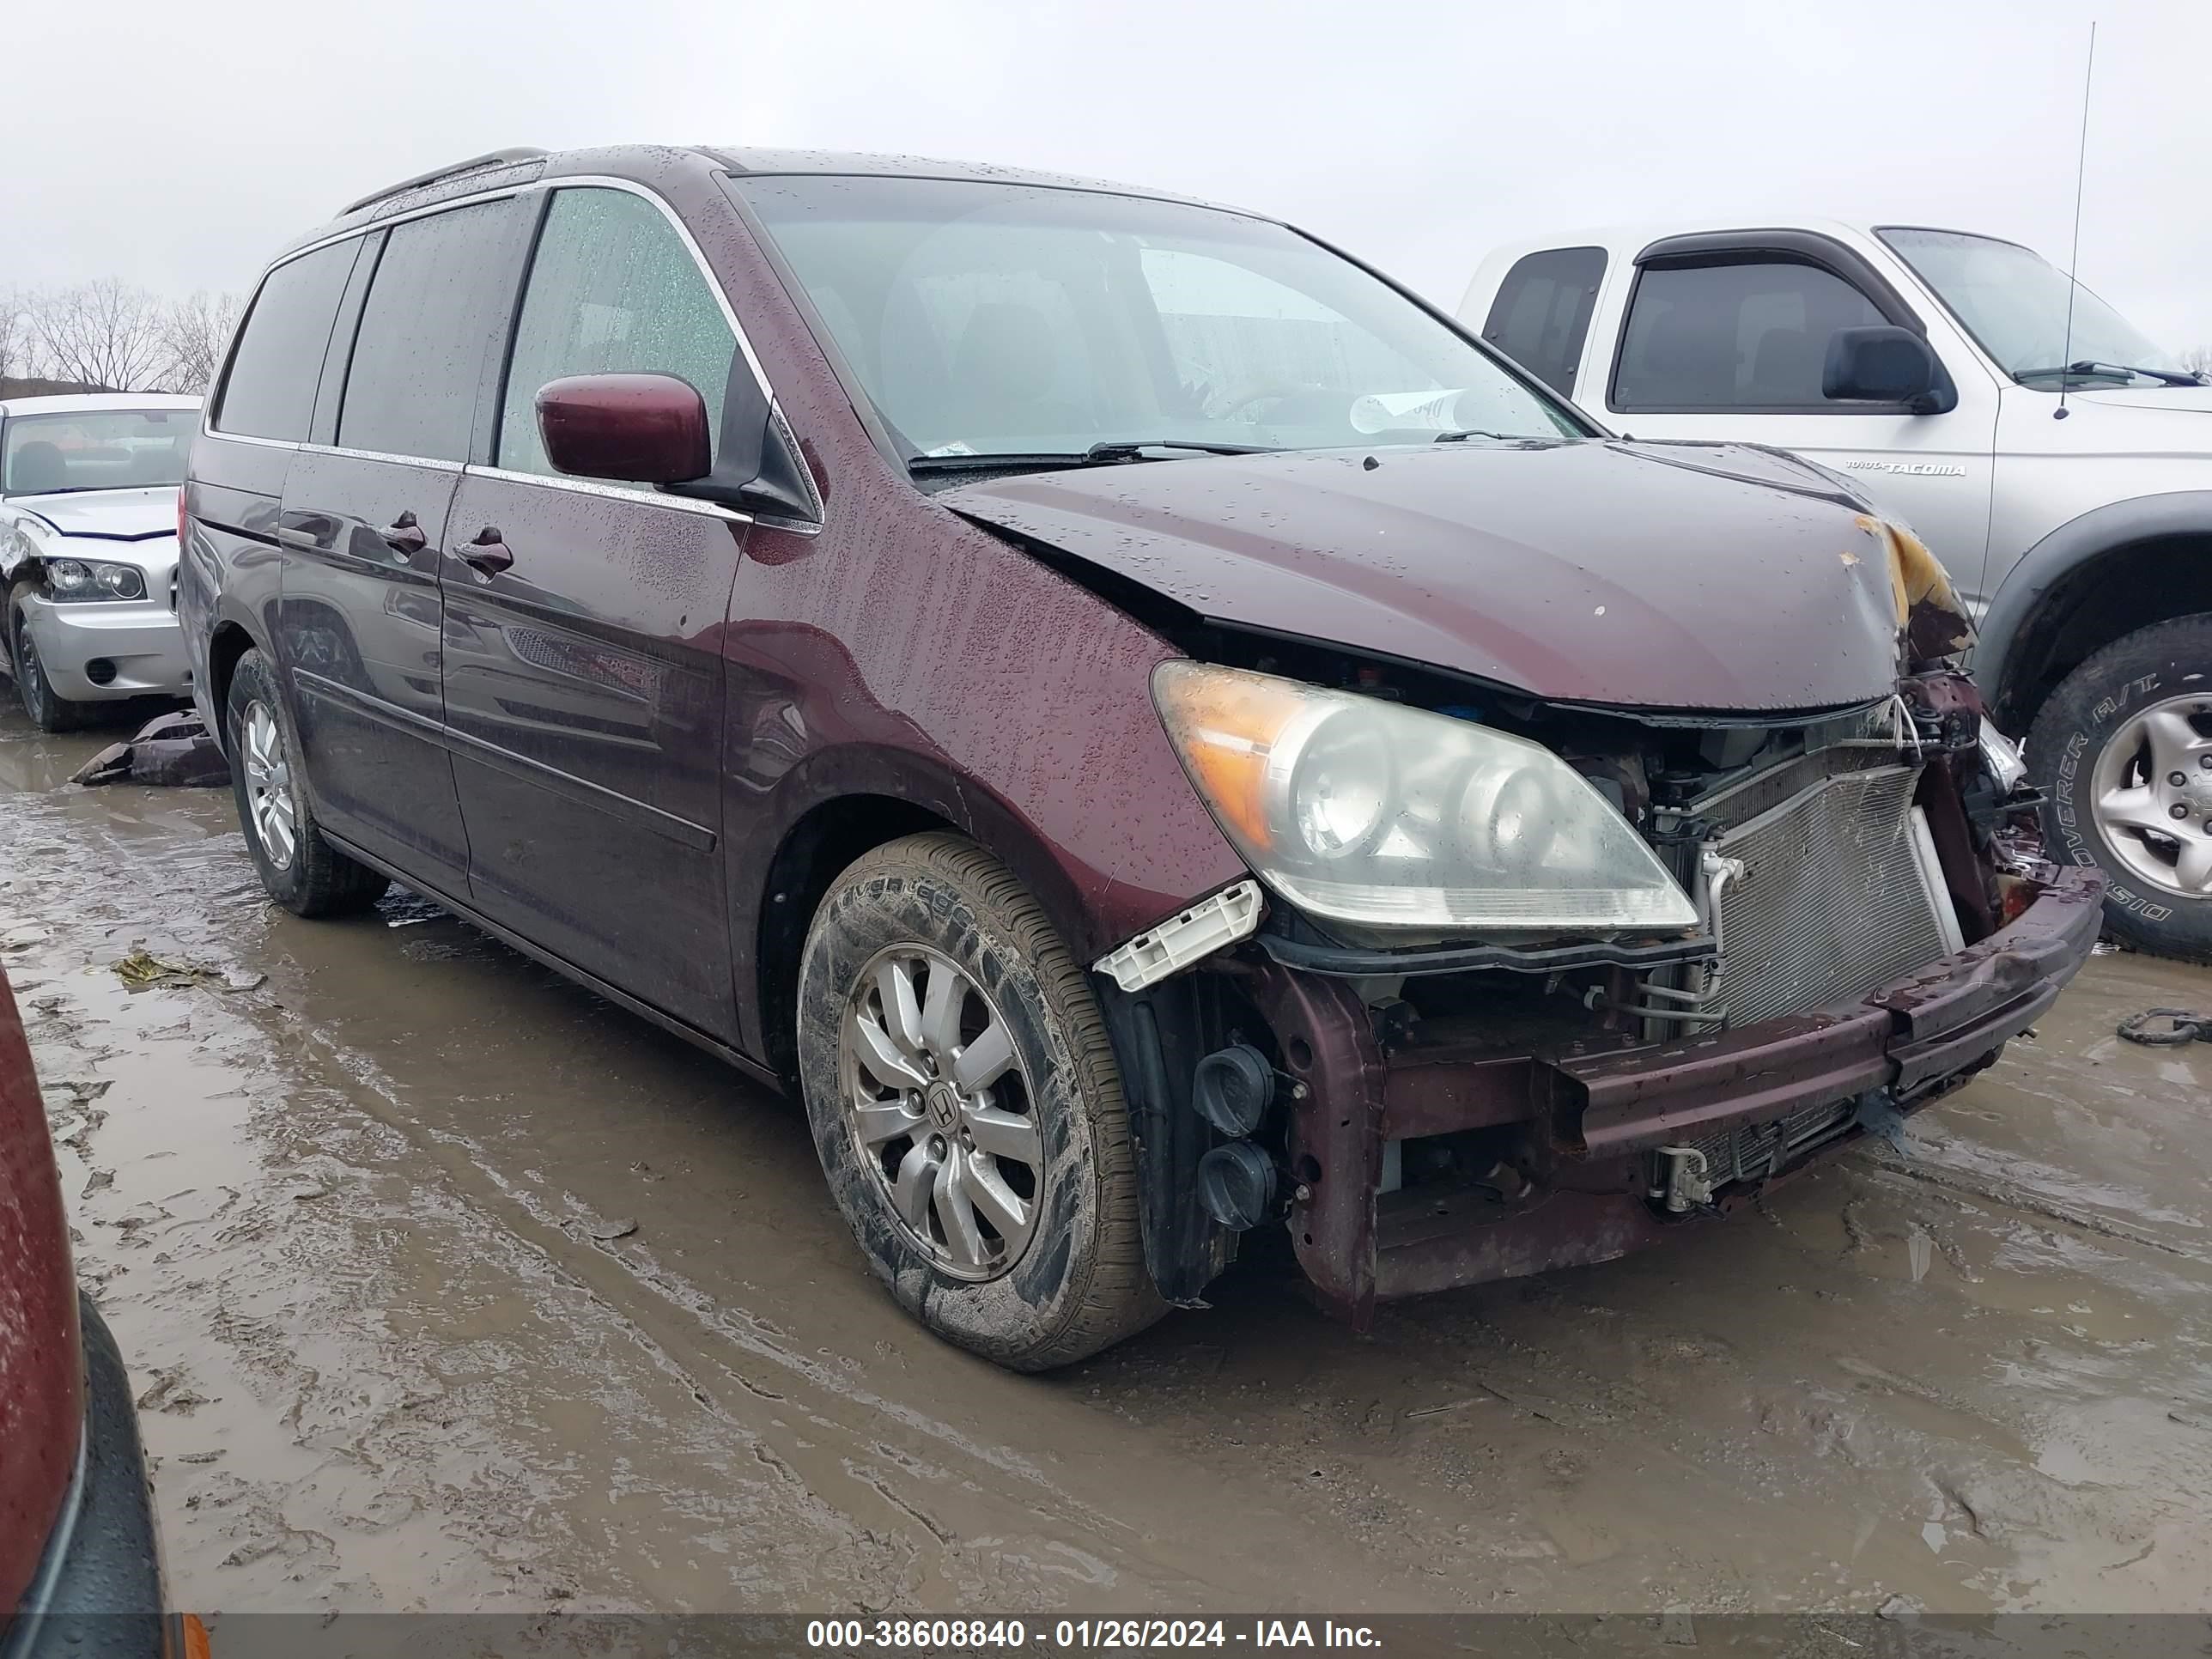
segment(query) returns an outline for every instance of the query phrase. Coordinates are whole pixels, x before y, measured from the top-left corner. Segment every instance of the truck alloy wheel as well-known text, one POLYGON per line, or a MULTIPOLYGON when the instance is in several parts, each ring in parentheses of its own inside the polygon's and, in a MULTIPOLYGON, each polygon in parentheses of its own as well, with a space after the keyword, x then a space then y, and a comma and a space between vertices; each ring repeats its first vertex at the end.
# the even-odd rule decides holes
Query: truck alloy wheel
POLYGON ((2148 953, 2212 963, 2212 615, 2197 615, 2160 623, 2123 637, 2094 653, 2058 684, 2037 715, 2026 748, 2031 775, 2047 796, 2046 831, 2052 854, 2063 861, 2095 865, 2109 877, 2106 918, 2111 932, 2148 953))

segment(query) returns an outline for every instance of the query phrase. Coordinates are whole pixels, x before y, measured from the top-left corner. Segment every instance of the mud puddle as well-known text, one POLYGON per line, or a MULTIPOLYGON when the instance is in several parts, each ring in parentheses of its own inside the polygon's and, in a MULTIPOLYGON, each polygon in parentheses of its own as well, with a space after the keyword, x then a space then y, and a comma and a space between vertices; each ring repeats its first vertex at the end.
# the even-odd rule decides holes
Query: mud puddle
POLYGON ((99 739, 48 740, 0 714, 0 952, 30 1018, 78 1235, 77 1256, 134 1368, 177 1600, 220 1610, 337 1608, 1664 1610, 1668 1608, 2199 1609, 2211 1580, 2212 1242, 2205 1224, 2212 1048, 2148 1051, 2112 1037, 2119 1016, 2154 1003, 2212 1007, 2212 975, 2125 957, 2099 958, 2039 1036, 1914 1127, 1909 1158, 1857 1152, 1657 1255, 1390 1308, 1364 1340, 1310 1311, 1277 1270, 1251 1267, 1126 1348, 1047 1380, 1010 1377, 922 1336, 876 1291, 829 1205, 800 1115, 705 1058, 403 894, 355 923, 301 923, 266 906, 236 838, 227 793, 61 787, 99 739), (137 945, 253 987, 126 988, 110 965, 137 945))

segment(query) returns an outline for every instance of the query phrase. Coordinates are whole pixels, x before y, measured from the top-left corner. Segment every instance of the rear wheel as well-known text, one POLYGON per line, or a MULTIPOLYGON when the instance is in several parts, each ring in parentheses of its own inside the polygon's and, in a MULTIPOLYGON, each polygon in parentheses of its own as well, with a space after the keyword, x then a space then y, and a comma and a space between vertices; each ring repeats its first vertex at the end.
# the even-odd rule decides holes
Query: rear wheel
POLYGON ((1128 1116, 1103 1020, 1084 975, 1033 897, 983 849, 948 833, 907 837, 862 857, 835 882, 818 909, 805 949, 799 997, 799 1064, 814 1139, 834 1195, 874 1271, 909 1312, 939 1334, 1014 1370, 1039 1370, 1083 1358, 1145 1328, 1165 1310, 1145 1267, 1128 1116))
POLYGON ((9 611, 10 662, 19 699, 28 718, 43 731, 57 733, 77 729, 87 723, 92 712, 85 704, 64 698, 52 687, 27 625, 27 617, 20 599, 21 588, 9 611))
POLYGON ((2212 962, 2212 614, 2165 622, 2123 637, 2097 652, 2060 684, 2037 715, 2027 746, 2033 776, 2049 798, 2046 829, 2057 857, 2097 866, 2109 878, 2106 918, 2112 932, 2144 951, 2197 962, 2212 962))
POLYGON ((258 648, 246 651, 234 666, 224 714, 234 793, 246 846, 270 897, 304 918, 342 915, 368 908, 389 885, 386 878, 342 854, 323 836, 310 805, 298 763, 301 746, 266 659, 258 648))

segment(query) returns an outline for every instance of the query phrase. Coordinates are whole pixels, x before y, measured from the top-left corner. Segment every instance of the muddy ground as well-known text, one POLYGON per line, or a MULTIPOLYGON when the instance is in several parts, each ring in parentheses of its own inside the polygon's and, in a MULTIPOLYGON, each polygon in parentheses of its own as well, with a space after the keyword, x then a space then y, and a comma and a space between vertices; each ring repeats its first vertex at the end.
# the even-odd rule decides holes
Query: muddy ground
POLYGON ((1909 1158, 1856 1149, 1733 1223, 1693 1227, 1671 1251, 1389 1308, 1364 1339, 1311 1311, 1279 1269, 1239 1269, 1213 1298, 1106 1357, 1044 1380, 1007 1376, 925 1336, 877 1291, 826 1198, 801 1115, 702 1055, 404 894, 356 923, 301 923, 264 902, 222 792, 69 787, 63 780, 108 736, 48 739, 0 713, 0 954, 28 1015, 76 1227, 77 1259, 134 1369, 176 1601, 206 1609, 1132 1610, 2204 1609, 2212 1589, 2212 1234, 2207 1227, 2212 1045, 2154 1051, 2116 1041, 2114 1021, 2154 1003, 2212 1009, 2212 975, 2118 954, 2096 959, 2036 1039, 1913 1127, 1909 1158), (130 990, 110 965, 137 946, 210 967, 228 981, 130 990))

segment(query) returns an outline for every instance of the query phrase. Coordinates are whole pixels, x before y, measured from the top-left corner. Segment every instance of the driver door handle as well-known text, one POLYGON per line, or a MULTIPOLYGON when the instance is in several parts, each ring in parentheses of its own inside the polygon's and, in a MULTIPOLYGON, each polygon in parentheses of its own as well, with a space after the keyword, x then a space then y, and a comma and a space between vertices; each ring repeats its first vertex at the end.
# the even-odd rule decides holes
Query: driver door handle
POLYGON ((504 572, 514 564, 514 555, 503 542, 500 530, 487 525, 471 541, 458 550, 457 556, 487 578, 504 572))
POLYGON ((420 526, 415 514, 409 510, 401 512, 392 523, 378 530, 375 533, 394 550, 410 556, 426 546, 428 538, 420 526))

